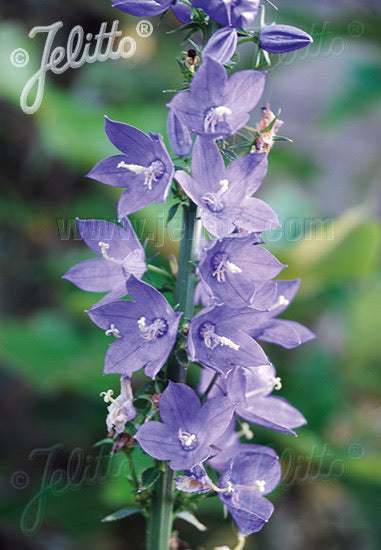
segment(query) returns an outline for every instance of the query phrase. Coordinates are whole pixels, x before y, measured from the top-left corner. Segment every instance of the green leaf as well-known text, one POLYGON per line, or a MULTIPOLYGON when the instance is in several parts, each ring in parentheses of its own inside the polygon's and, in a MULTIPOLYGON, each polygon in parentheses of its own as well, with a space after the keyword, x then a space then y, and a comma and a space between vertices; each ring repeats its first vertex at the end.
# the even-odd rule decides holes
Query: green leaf
POLYGON ((189 360, 187 352, 183 349, 177 349, 175 352, 175 354, 176 358, 180 365, 187 367, 189 364, 189 360))
POLYGON ((154 484, 157 480, 160 472, 156 466, 146 469, 142 474, 142 483, 139 489, 139 492, 147 489, 154 484))
POLYGON ((114 521, 122 519, 131 515, 138 514, 142 513, 140 512, 142 511, 136 508, 123 508, 109 515, 102 519, 102 523, 114 521))
POLYGON ((293 144, 293 140, 284 136, 280 136, 276 135, 272 137, 273 141, 283 141, 292 142, 293 144))
POLYGON ((167 226, 176 214, 177 211, 180 205, 180 203, 175 203, 174 206, 173 204, 169 210, 167 220, 167 226))
POLYGON ((207 527, 203 524, 191 513, 187 511, 181 511, 183 512, 178 513, 176 517, 176 518, 181 519, 194 526, 195 527, 200 531, 206 531, 207 527))
POLYGON ((97 447, 106 444, 113 444, 114 442, 114 440, 110 438, 105 438, 103 439, 98 441, 92 446, 97 447))

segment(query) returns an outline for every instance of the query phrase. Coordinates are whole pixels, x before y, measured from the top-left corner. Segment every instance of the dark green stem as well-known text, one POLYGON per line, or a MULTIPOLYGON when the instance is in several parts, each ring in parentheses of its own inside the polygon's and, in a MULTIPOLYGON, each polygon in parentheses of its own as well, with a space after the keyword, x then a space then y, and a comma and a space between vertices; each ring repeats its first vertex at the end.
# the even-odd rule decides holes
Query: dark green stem
POLYGON ((159 475, 159 478, 155 485, 152 497, 152 505, 148 525, 146 546, 146 550, 169 550, 169 546, 172 529, 173 515, 173 472, 162 462, 162 468, 159 475))
POLYGON ((193 314, 193 300, 195 281, 195 266, 194 264, 197 259, 197 252, 199 241, 199 237, 200 225, 196 219, 197 207, 192 201, 189 206, 184 205, 183 226, 183 233, 180 247, 179 258, 179 265, 176 285, 174 298, 175 304, 179 304, 179 310, 183 312, 185 318, 189 320, 193 314))
MULTIPOLYGON (((193 314, 193 300, 195 281, 195 265, 200 233, 200 224, 197 218, 197 206, 192 203, 184 206, 183 225, 184 229, 180 245, 177 280, 174 297, 175 304, 178 305, 178 310, 183 312, 185 320, 190 320, 193 314)), ((171 535, 173 519, 173 473, 163 462, 159 477, 155 485, 152 497, 152 504, 148 526, 146 550, 169 550, 169 540, 171 535)), ((186 369, 178 363, 173 353, 167 367, 167 377, 175 382, 185 382, 186 376, 186 369)))

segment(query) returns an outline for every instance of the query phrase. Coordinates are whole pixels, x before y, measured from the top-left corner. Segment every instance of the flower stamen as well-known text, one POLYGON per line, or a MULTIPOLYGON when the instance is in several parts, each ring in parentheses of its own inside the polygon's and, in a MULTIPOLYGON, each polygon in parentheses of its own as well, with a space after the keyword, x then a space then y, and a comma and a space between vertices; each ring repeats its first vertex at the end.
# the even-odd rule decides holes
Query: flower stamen
POLYGON ((112 397, 114 393, 112 389, 109 389, 109 390, 101 392, 99 397, 103 397, 105 403, 113 403, 117 406, 119 407, 119 405, 116 400, 112 397))
POLYGON ((143 185, 148 187, 149 190, 152 190, 152 184, 158 181, 163 175, 165 171, 165 167, 161 160, 155 160, 147 167, 135 164, 128 164, 122 161, 117 165, 117 168, 124 168, 136 174, 145 174, 145 179, 143 185))
POLYGON ((265 481, 263 480, 256 480, 254 488, 258 489, 262 494, 265 490, 265 481))
POLYGON ((218 282, 225 282, 225 272, 229 271, 234 274, 235 273, 240 273, 243 271, 240 267, 229 261, 229 257, 226 253, 218 252, 213 258, 211 263, 214 270, 212 276, 216 277, 218 282))
POLYGON ((164 336, 167 332, 168 328, 167 322, 163 319, 159 318, 155 320, 147 326, 145 317, 141 317, 137 322, 139 330, 142 332, 141 337, 148 342, 152 341, 158 337, 164 336))
POLYGON ((198 443, 197 440, 197 436, 194 434, 190 434, 189 432, 183 431, 180 427, 178 434, 178 438, 180 442, 183 449, 188 451, 192 450, 196 447, 198 443))
POLYGON ((218 192, 214 193, 208 193, 201 198, 202 202, 206 204, 209 209, 213 212, 218 212, 222 211, 224 207, 224 203, 221 199, 221 195, 227 191, 229 186, 229 180, 223 179, 218 182, 221 187, 218 192))
POLYGON ((249 440, 253 439, 254 435, 253 431, 250 428, 249 424, 245 422, 241 424, 241 429, 238 433, 237 431, 237 436, 240 437, 242 436, 249 440))
POLYGON ((218 106, 210 109, 206 114, 204 120, 204 131, 207 133, 214 133, 218 123, 223 121, 225 115, 231 115, 232 113, 231 109, 225 106, 218 106))
POLYGON ((215 492, 222 493, 233 493, 234 491, 234 489, 230 481, 229 482, 228 480, 227 485, 225 488, 221 488, 216 485, 212 482, 211 483, 211 487, 215 492))
POLYGON ((235 350, 238 350, 240 346, 236 344, 230 339, 224 336, 220 336, 215 333, 215 324, 208 322, 202 324, 199 328, 199 333, 200 337, 204 340, 205 345, 210 349, 215 349, 219 345, 223 346, 227 346, 235 350))
POLYGON ((105 335, 108 336, 112 335, 116 338, 119 338, 120 336, 120 331, 116 328, 114 324, 111 324, 109 330, 108 328, 105 332, 105 335))
POLYGON ((276 309, 281 306, 288 306, 290 302, 285 296, 281 295, 280 295, 277 301, 274 305, 269 308, 269 311, 276 309))

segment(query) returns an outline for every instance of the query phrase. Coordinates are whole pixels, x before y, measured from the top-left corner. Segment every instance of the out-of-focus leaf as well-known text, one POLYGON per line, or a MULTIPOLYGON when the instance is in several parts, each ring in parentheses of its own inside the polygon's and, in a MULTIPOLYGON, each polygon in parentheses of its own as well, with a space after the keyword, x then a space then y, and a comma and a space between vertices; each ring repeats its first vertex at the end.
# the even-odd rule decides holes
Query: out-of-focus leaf
POLYGON ((368 221, 366 212, 362 207, 347 212, 337 220, 327 221, 322 220, 313 227, 310 233, 305 235, 303 240, 298 242, 281 256, 280 260, 290 266, 287 270, 287 278, 294 278, 301 277, 303 281, 301 292, 314 292, 322 287, 333 284, 356 280, 367 274, 372 273, 376 266, 379 258, 381 243, 381 227, 378 221, 368 221))
POLYGON ((119 520, 134 514, 140 514, 141 512, 142 511, 136 508, 123 508, 105 517, 101 520, 104 524, 104 522, 109 522, 119 520))
POLYGON ((105 340, 100 333, 78 334, 72 320, 68 320, 53 312, 43 311, 26 321, 9 321, 1 326, 1 345, 0 356, 5 366, 24 377, 27 381, 41 390, 51 392, 69 388, 91 394, 96 396, 100 391, 104 390, 104 381, 102 375, 103 358, 107 347, 105 340))
POLYGON ((321 122, 325 125, 336 125, 346 119, 356 116, 366 110, 373 109, 375 102, 379 101, 381 90, 381 65, 379 61, 372 61, 366 63, 349 65, 351 71, 341 93, 335 97, 323 115, 321 122))
POLYGON ((299 352, 298 356, 299 360, 294 369, 287 372, 287 377, 284 378, 285 396, 295 407, 299 409, 307 419, 309 428, 314 429, 320 429, 324 424, 326 420, 336 407, 339 407, 342 399, 341 390, 335 366, 335 360, 327 354, 320 350, 315 342, 307 345, 310 349, 304 348, 299 352))
POLYGON ((176 516, 177 519, 182 519, 196 528, 200 531, 206 531, 207 527, 203 524, 191 513, 187 511, 181 511, 183 512, 179 512, 176 516))

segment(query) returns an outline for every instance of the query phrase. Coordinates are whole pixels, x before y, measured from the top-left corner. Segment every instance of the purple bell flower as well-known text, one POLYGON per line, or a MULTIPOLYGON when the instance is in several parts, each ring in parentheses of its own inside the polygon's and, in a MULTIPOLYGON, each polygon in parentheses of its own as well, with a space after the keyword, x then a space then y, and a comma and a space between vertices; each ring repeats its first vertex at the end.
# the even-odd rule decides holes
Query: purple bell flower
POLYGON ((265 280, 269 280, 277 276, 286 266, 282 264, 267 250, 257 245, 261 240, 256 233, 248 234, 237 233, 220 239, 213 239, 204 249, 201 255, 197 270, 198 275, 201 281, 207 288, 213 300, 219 303, 225 303, 235 307, 243 307, 251 304, 251 300, 255 297, 255 293, 265 280))
POLYGON ((201 220, 204 227, 211 235, 220 238, 225 236, 237 229, 253 232, 259 232, 280 226, 278 218, 271 208, 264 201, 250 197, 259 187, 267 172, 267 157, 265 153, 250 153, 235 160, 225 169, 223 158, 217 146, 211 141, 198 136, 193 147, 191 164, 192 168, 192 177, 184 171, 176 171, 176 178, 185 192, 201 209, 201 220))
POLYGON ((87 312, 91 320, 108 335, 112 335, 117 338, 108 348, 105 359, 104 374, 116 373, 130 375, 144 366, 145 375, 154 378, 167 361, 175 343, 179 324, 182 313, 174 311, 162 294, 153 287, 142 281, 137 280, 132 274, 127 284, 127 289, 132 301, 123 300, 115 301, 93 309, 87 312))
POLYGON ((84 220, 77 219, 78 232, 87 246, 101 257, 87 260, 76 265, 69 269, 63 278, 71 282, 83 290, 93 292, 108 292, 93 308, 126 296, 126 282, 131 274, 140 279, 146 271, 145 252, 128 218, 122 218, 123 227, 101 220, 84 220))
POLYGON ((97 180, 104 184, 125 189, 120 198, 117 206, 118 220, 145 207, 152 202, 159 204, 165 202, 168 196, 174 172, 174 167, 161 136, 153 133, 146 134, 134 127, 123 123, 113 121, 105 117, 105 131, 112 144, 125 154, 108 157, 100 161, 86 176, 97 180))
POLYGON ((215 21, 224 26, 231 26, 237 28, 242 28, 247 26, 253 21, 257 14, 260 0, 192 0, 192 4, 194 7, 201 8, 215 21))
POLYGON ((270 364, 268 359, 260 345, 248 335, 248 331, 251 327, 250 318, 253 313, 252 308, 246 307, 233 309, 226 305, 215 305, 205 308, 193 317, 190 323, 188 335, 188 351, 191 361, 198 362, 225 376, 232 370, 238 366, 253 367, 270 364))
MULTIPOLYGON (((238 368, 228 374, 226 378, 221 377, 217 379, 209 393, 209 397, 226 396, 236 404, 236 415, 251 423, 257 424, 276 431, 296 435, 293 429, 306 424, 306 420, 301 413, 282 397, 271 395, 274 389, 278 390, 282 388, 281 379, 276 376, 274 365, 264 365, 254 369, 238 368)), ((201 376, 201 387, 205 387, 212 380, 214 373, 208 369, 203 369, 201 376)))
POLYGON ((259 531, 270 518, 274 510, 273 504, 263 496, 273 491, 280 481, 282 474, 278 456, 272 448, 257 445, 255 449, 245 450, 234 457, 218 480, 218 486, 220 490, 217 494, 233 518, 240 533, 246 536, 259 531))
POLYGON ((206 57, 196 72, 190 84, 190 90, 177 93, 172 99, 167 106, 174 111, 179 120, 191 131, 199 135, 204 135, 213 140, 225 138, 234 134, 244 126, 249 119, 249 113, 258 103, 263 93, 266 77, 266 73, 262 71, 246 70, 236 72, 228 79, 226 70, 223 65, 214 59, 206 57))
POLYGON ((212 452, 210 446, 226 429, 233 415, 234 406, 227 398, 221 397, 208 400, 202 407, 196 392, 186 385, 169 381, 169 385, 164 391, 159 400, 159 409, 162 422, 150 421, 143 424, 134 436, 145 452, 158 460, 169 460, 169 467, 173 470, 190 470, 205 461, 212 452))
MULTIPOLYGON (((251 329, 247 331, 253 339, 276 344, 288 349, 296 347, 316 337, 314 333, 304 326, 294 321, 282 319, 276 319, 276 316, 283 312, 288 306, 296 295, 300 284, 300 279, 289 281, 285 280, 271 281, 262 285, 259 290, 257 296, 258 303, 262 306, 264 299, 268 306, 267 311, 254 311, 250 318, 251 329), (271 305, 268 304, 271 296, 271 305)), ((256 296, 253 297, 252 304, 253 308, 256 308, 256 296)))
POLYGON ((309 34, 298 28, 293 26, 272 24, 262 28, 259 34, 259 43, 262 49, 270 53, 278 54, 290 52, 307 46, 313 42, 312 38, 309 34))

